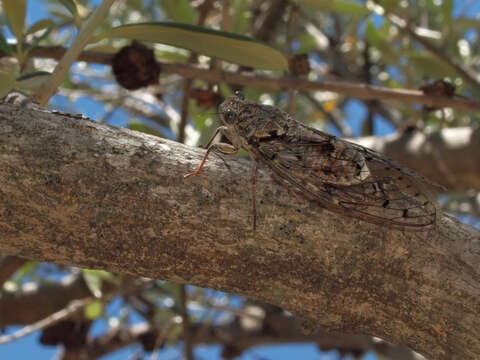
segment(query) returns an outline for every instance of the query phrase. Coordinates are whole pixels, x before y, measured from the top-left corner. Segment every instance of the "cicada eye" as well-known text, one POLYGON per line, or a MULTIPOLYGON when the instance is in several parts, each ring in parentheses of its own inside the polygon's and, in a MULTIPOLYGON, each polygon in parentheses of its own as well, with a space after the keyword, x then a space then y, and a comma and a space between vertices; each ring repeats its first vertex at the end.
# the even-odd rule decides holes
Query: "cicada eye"
POLYGON ((234 93, 236 97, 240 98, 241 100, 245 100, 245 95, 241 92, 237 90, 234 93))
POLYGON ((232 109, 226 109, 223 114, 223 118, 227 123, 231 123, 233 122, 235 118, 235 114, 232 109))

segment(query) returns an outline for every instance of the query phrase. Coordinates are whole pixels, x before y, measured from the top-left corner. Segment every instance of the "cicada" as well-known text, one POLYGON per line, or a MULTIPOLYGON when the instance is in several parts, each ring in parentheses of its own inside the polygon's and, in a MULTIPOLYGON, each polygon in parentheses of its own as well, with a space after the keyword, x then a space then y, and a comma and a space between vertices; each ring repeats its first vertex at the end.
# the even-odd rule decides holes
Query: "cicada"
MULTIPOLYGON (((255 189, 255 181, 259 162, 264 163, 280 183, 295 193, 317 203, 324 208, 335 213, 360 219, 367 222, 402 230, 426 230, 435 225, 438 211, 431 189, 437 186, 413 171, 399 166, 379 153, 369 149, 307 126, 295 120, 287 113, 273 106, 263 105, 248 101, 241 94, 237 93, 220 104, 219 111, 222 124, 216 131, 207 145, 207 151, 199 167, 195 172, 185 175, 187 177, 200 174, 208 156, 212 151, 223 154, 234 154, 241 148, 245 149, 254 161, 252 180, 255 189), (230 140, 231 144, 212 142, 219 132, 230 140)), ((255 190, 253 194, 254 220, 252 226, 256 226, 255 190)))

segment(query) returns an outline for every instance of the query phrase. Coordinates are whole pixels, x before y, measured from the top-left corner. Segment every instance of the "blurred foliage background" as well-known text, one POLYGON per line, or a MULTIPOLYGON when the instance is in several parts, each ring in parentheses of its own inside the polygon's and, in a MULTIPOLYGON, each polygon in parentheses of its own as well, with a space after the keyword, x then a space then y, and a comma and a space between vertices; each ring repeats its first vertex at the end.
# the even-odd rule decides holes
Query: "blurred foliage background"
MULTIPOLYGON (((236 90, 241 90, 250 100, 279 106, 301 121, 339 136, 353 138, 417 132, 424 134, 440 134, 447 128, 477 128, 480 122, 479 112, 454 107, 428 107, 404 101, 394 93, 389 99, 361 99, 350 96, 349 86, 372 85, 388 89, 410 89, 428 95, 461 100, 478 98, 480 92, 479 3, 471 0, 391 0, 365 1, 343 0, 116 0, 101 23, 91 29, 81 54, 48 102, 49 108, 72 113, 82 113, 99 122, 120 126, 193 145, 204 145, 219 125, 215 107, 236 90), (308 88, 291 79, 302 79, 307 82, 331 82, 344 84, 345 91, 333 92, 308 88), (241 81, 221 82, 208 80, 221 72, 242 76, 241 81), (263 82, 265 76, 285 83, 281 90, 263 82), (201 78, 190 73, 202 69, 201 78)), ((291 315, 275 307, 211 290, 146 279, 133 279, 101 271, 70 268, 5 256, 0 265, 0 278, 3 284, 0 306, 3 311, 0 324, 10 335, 13 326, 26 326, 68 307, 73 299, 86 298, 83 309, 41 328, 39 342, 45 346, 59 346, 61 359, 98 358, 123 349, 133 358, 154 358, 158 356, 202 358, 195 349, 200 345, 214 346, 216 355, 227 359, 237 357, 257 359, 255 346, 296 342, 316 344, 318 351, 337 349, 328 357, 413 359, 415 355, 406 349, 364 336, 304 336, 291 315)), ((74 39, 101 1, 86 0, 3 0, 0 19, 0 98, 15 88, 38 97, 54 74, 56 64, 74 43, 74 39)), ((480 214, 478 188, 453 190, 440 198, 445 209, 476 225, 480 214)))

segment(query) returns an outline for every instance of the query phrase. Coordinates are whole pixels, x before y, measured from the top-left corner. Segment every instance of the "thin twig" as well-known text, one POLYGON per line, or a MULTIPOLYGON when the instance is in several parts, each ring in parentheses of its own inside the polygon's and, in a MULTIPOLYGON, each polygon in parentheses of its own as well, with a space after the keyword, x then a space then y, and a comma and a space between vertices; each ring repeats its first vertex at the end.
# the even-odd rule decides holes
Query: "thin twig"
POLYGON ((180 311, 182 319, 183 329, 183 336, 185 348, 185 356, 187 360, 194 360, 192 339, 191 324, 190 319, 188 313, 188 308, 187 301, 188 303, 186 288, 184 284, 179 285, 180 297, 180 311))
POLYGON ((25 326, 19 330, 11 334, 0 336, 0 344, 6 343, 17 340, 36 331, 55 324, 73 315, 73 314, 87 306, 94 301, 100 301, 107 303, 113 299, 116 296, 120 294, 127 294, 130 292, 135 290, 140 287, 144 287, 153 281, 149 279, 143 279, 132 282, 125 276, 126 280, 123 287, 119 292, 116 288, 105 294, 101 297, 97 298, 90 296, 82 299, 78 299, 70 301, 67 306, 60 310, 51 314, 44 318, 32 324, 25 326))
MULTIPOLYGON (((213 83, 225 82, 232 84, 254 86, 277 90, 286 90, 292 88, 305 91, 330 91, 366 100, 391 100, 426 105, 432 107, 449 107, 467 111, 480 111, 480 102, 458 97, 451 98, 425 95, 422 91, 413 89, 391 88, 347 82, 333 81, 313 81, 301 78, 286 76, 276 78, 252 74, 241 74, 213 69, 207 69, 191 64, 161 63, 163 74, 176 74, 186 78, 204 80, 213 83)), ((29 55, 33 57, 59 59, 66 50, 60 47, 42 47, 31 50, 29 55)), ((110 65, 113 55, 100 52, 84 51, 77 60, 110 65)))
POLYGON ((190 92, 192 80, 187 78, 184 82, 183 87, 183 95, 181 107, 181 118, 179 126, 178 138, 178 142, 183 143, 185 142, 186 130, 186 126, 188 118, 188 109, 190 97, 190 92))
POLYGON ((24 327, 17 331, 13 333, 8 335, 0 336, 0 344, 2 344, 17 340, 34 332, 57 323, 64 319, 65 319, 86 306, 92 302, 97 299, 92 297, 88 297, 80 300, 74 300, 69 303, 66 307, 52 314, 41 320, 30 325, 24 327))
POLYGON ((175 318, 179 316, 172 316, 174 317, 170 318, 166 327, 163 331, 158 331, 158 334, 155 340, 154 348, 149 359, 150 360, 156 360, 158 356, 159 352, 167 337, 173 330, 174 328, 178 323, 175 318))

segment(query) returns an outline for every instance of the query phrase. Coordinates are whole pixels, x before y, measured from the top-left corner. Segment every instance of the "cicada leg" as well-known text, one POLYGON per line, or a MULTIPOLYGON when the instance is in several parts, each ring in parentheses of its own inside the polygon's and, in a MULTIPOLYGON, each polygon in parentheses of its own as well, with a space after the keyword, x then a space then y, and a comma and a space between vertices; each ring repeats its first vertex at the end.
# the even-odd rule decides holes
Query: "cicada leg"
POLYGON ((184 175, 184 178, 186 178, 200 174, 207 159, 211 151, 216 152, 227 155, 234 154, 240 150, 234 146, 230 144, 224 143, 220 143, 212 144, 217 134, 225 130, 227 127, 221 126, 216 129, 216 130, 206 145, 207 151, 198 169, 191 173, 184 175))
POLYGON ((209 146, 205 155, 197 170, 191 173, 184 175, 184 178, 186 178, 200 174, 207 159, 211 151, 212 152, 218 152, 225 155, 235 154, 239 149, 230 144, 224 143, 217 143, 209 146))
POLYGON ((252 192, 252 197, 253 217, 253 231, 257 230, 256 229, 257 218, 256 203, 256 182, 259 163, 259 161, 258 160, 254 160, 254 164, 252 168, 251 178, 252 192))

